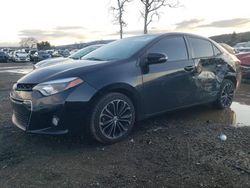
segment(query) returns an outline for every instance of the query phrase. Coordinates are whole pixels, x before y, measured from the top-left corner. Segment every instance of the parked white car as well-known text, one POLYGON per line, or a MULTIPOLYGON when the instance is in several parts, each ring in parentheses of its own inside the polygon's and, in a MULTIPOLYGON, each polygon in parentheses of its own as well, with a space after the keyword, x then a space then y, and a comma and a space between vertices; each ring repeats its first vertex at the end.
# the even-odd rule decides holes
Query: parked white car
POLYGON ((28 53, 21 51, 16 51, 13 53, 13 57, 12 58, 14 62, 29 62, 30 60, 30 58, 29 53, 28 53))

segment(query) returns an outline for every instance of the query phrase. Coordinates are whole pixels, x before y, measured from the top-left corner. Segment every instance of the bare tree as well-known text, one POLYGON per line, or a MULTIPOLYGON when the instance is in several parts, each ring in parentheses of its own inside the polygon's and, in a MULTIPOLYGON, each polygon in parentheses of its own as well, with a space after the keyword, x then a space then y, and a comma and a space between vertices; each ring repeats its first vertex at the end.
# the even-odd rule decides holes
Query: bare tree
POLYGON ((19 44, 20 44, 21 47, 28 48, 36 48, 36 46, 38 42, 35 38, 31 37, 26 37, 28 38, 22 38, 19 44))
POLYGON ((148 27, 151 22, 152 22, 154 17, 158 17, 159 20, 160 16, 159 10, 162 6, 163 7, 167 6, 171 8, 175 8, 179 6, 179 4, 178 0, 170 1, 172 0, 141 0, 142 4, 143 2, 144 9, 145 10, 141 11, 141 16, 143 17, 144 21, 144 34, 147 34, 148 32, 148 27))
POLYGON ((115 0, 117 1, 117 5, 116 7, 112 6, 111 9, 113 11, 114 19, 115 23, 118 23, 120 27, 120 32, 119 30, 121 40, 123 37, 123 27, 126 27, 127 25, 124 20, 123 17, 125 10, 125 4, 130 2, 133 0, 115 0))

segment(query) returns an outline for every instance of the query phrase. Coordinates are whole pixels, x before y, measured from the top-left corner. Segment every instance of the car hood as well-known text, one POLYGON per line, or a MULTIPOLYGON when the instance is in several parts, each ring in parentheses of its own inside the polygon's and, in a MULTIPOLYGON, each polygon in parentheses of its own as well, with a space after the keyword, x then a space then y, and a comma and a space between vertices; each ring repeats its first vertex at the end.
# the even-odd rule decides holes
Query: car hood
POLYGON ((110 62, 106 61, 99 61, 79 60, 75 60, 74 63, 70 62, 66 62, 62 64, 59 64, 42 68, 36 69, 30 73, 26 75, 19 80, 18 79, 18 83, 23 83, 36 84, 53 80, 71 77, 78 77, 84 79, 84 75, 92 71, 97 69, 101 69, 108 64, 110 64, 110 62))
POLYGON ((54 65, 58 63, 64 62, 69 60, 73 60, 69 58, 59 57, 58 58, 54 58, 48 59, 38 62, 35 66, 35 68, 39 68, 51 65, 54 65))

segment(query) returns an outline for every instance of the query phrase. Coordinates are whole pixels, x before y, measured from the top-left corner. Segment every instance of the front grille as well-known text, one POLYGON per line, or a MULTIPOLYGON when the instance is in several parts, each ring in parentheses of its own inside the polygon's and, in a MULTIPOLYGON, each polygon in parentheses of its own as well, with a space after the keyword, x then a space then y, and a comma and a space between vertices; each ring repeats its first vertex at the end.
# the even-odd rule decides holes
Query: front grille
POLYGON ((20 126, 21 124, 21 126, 26 128, 28 126, 30 117, 30 114, 23 114, 19 112, 15 111, 14 110, 14 115, 16 119, 16 121, 17 121, 20 126))
POLYGON ((31 108, 32 104, 31 101, 26 100, 26 101, 19 100, 12 98, 11 98, 13 110, 13 114, 16 122, 17 124, 25 129, 28 127, 31 114, 31 108))
POLYGON ((18 83, 16 87, 16 90, 19 91, 32 91, 33 87, 35 87, 36 84, 28 84, 18 83))

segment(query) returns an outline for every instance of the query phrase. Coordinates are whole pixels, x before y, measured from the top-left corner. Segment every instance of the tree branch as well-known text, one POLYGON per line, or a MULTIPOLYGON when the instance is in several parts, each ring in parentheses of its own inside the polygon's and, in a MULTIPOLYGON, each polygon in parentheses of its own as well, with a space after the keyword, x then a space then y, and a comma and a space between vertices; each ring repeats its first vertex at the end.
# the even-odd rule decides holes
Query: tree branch
POLYGON ((175 3, 171 2, 171 0, 141 0, 141 1, 144 6, 144 11, 140 11, 141 15, 144 19, 144 33, 147 33, 147 28, 150 23, 153 22, 153 18, 156 16, 158 17, 158 21, 160 18, 160 13, 157 11, 162 7, 168 6, 170 8, 175 8, 179 7, 179 0, 175 0, 175 3))
POLYGON ((126 27, 127 25, 125 21, 123 19, 123 14, 125 11, 125 4, 130 2, 133 0, 116 0, 117 4, 117 5, 115 8, 114 6, 110 7, 111 12, 112 11, 114 18, 114 23, 119 24, 120 28, 120 38, 122 38, 123 32, 123 27, 126 27))

